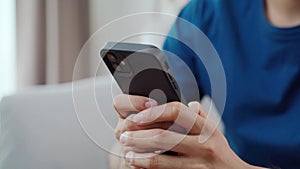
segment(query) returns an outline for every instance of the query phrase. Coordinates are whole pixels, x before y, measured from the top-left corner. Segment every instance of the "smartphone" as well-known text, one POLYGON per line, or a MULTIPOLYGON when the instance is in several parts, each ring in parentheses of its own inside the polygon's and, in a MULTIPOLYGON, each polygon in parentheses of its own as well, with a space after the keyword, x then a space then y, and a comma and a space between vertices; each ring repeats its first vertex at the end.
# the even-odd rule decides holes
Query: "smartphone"
MULTIPOLYGON (((153 99, 157 101, 159 105, 175 101, 184 102, 181 96, 180 90, 177 83, 173 77, 169 66, 166 60, 163 52, 158 48, 152 45, 141 44, 125 43, 121 43, 109 42, 100 52, 102 58, 104 62, 113 76, 117 83, 120 87, 123 93, 132 95, 136 95, 148 97, 153 99)), ((174 155, 175 157, 178 153, 170 151, 167 151, 162 154, 174 155)))
POLYGON ((170 68, 165 58, 164 52, 158 48, 152 45, 141 44, 108 42, 105 47, 101 51, 101 56, 106 65, 113 76, 117 83, 120 87, 123 93, 133 95, 138 95, 147 97, 151 98, 155 100, 160 104, 176 101, 183 102, 183 101, 179 87, 172 75, 170 68))

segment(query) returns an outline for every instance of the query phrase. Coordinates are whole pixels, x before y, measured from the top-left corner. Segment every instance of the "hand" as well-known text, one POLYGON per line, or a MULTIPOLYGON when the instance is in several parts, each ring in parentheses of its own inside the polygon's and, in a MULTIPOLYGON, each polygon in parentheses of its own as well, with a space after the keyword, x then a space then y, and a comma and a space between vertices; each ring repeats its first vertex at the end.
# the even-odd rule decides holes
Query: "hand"
MULTIPOLYGON (((121 133, 125 132, 123 131, 128 131, 140 129, 145 129, 134 124, 136 123, 132 123, 132 117, 134 116, 133 111, 138 112, 146 109, 150 106, 156 106, 157 104, 155 101, 148 98, 137 96, 121 95, 114 97, 113 105, 117 111, 119 115, 119 118, 117 126, 115 130, 115 133, 118 140, 119 138, 121 133)), ((144 151, 138 150, 133 147, 126 147, 122 146, 118 143, 117 143, 111 148, 111 153, 109 157, 109 161, 110 167, 112 169, 121 168, 125 169, 126 168, 130 169, 131 168, 136 168, 127 164, 124 157, 127 152, 135 150, 137 152, 150 152, 148 151, 144 151)))
POLYGON ((132 119, 136 125, 142 128, 148 126, 163 122, 174 123, 188 130, 187 135, 163 129, 156 129, 158 128, 123 132, 120 138, 121 142, 124 146, 134 147, 138 149, 148 149, 169 150, 180 153, 180 156, 172 156, 154 153, 144 153, 133 151, 129 151, 126 155, 126 161, 131 165, 137 168, 170 168, 174 169, 179 168, 192 168, 235 169, 240 169, 255 168, 240 159, 232 150, 223 134, 216 126, 216 124, 208 119, 206 113, 201 108, 200 104, 195 102, 191 103, 189 107, 177 102, 174 102, 163 105, 149 108, 133 116, 132 119))
POLYGON ((120 134, 124 132, 124 131, 141 129, 141 127, 132 122, 132 118, 134 117, 134 112, 139 112, 146 109, 157 105, 156 101, 145 97, 138 96, 124 95, 123 94, 115 97, 113 101, 113 105, 118 113, 119 114, 119 118, 117 126, 115 130, 115 133, 118 140, 120 135, 120 134))
MULTIPOLYGON (((172 122, 159 122, 147 125, 141 126, 133 122, 133 117, 136 115, 133 113, 142 111, 154 106, 157 106, 157 102, 155 100, 140 96, 125 95, 123 94, 115 97, 113 103, 116 110, 119 114, 119 118, 117 126, 115 130, 115 134, 117 139, 119 140, 120 138, 120 134, 129 131, 143 130, 156 128, 167 129, 171 126, 173 126, 173 130, 179 132, 184 132, 184 129, 175 125, 174 126, 172 122)), ((157 149, 139 149, 135 147, 125 146, 127 147, 123 147, 124 153, 129 152, 127 151, 133 150, 137 152, 153 152, 157 149)))
MULTIPOLYGON (((153 106, 157 106, 157 101, 144 97, 139 96, 123 95, 119 95, 114 98, 113 104, 119 115, 119 118, 117 126, 115 130, 115 135, 119 141, 120 134, 124 132, 129 131, 143 130, 153 128, 161 128, 168 129, 172 124, 167 122, 165 123, 156 123, 152 125, 145 126, 141 126, 137 125, 132 121, 134 116, 135 116, 134 112, 139 112, 153 106)), ((110 168, 137 168, 127 164, 124 157, 126 153, 130 151, 141 152, 145 153, 146 152, 154 152, 156 149, 139 149, 134 147, 126 146, 121 146, 117 142, 112 149, 113 153, 109 158, 110 164, 110 168)), ((183 132, 183 129, 179 127, 177 128, 173 128, 178 132, 183 132)))

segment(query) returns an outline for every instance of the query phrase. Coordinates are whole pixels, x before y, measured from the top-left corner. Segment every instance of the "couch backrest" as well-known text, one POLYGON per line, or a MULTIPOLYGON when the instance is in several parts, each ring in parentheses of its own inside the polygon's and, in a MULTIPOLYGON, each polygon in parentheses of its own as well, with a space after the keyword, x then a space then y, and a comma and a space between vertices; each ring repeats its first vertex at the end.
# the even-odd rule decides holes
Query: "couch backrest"
POLYGON ((110 77, 102 77, 96 79, 94 84, 94 79, 87 79, 78 82, 54 86, 39 86, 3 99, 0 105, 0 123, 1 127, 0 146, 0 169, 84 169, 82 168, 97 169, 108 168, 108 163, 107 159, 109 149, 115 141, 113 128, 115 127, 117 120, 117 115, 112 106, 112 97, 111 90, 115 94, 120 92, 113 82, 110 77), (111 86, 115 87, 113 90, 111 86))

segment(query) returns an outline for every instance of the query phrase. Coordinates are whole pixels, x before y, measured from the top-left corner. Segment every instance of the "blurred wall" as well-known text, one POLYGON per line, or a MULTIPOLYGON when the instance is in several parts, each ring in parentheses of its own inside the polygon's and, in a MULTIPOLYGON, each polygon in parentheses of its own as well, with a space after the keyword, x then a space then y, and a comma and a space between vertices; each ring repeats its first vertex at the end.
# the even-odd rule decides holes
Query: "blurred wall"
POLYGON ((90 0, 90 14, 91 24, 90 29, 92 33, 111 21, 120 17, 131 14, 135 13, 146 12, 160 12, 172 14, 177 15, 180 10, 187 1, 188 0, 148 0, 144 1, 138 0, 128 0, 124 1, 116 0, 90 0))
MULTIPOLYGON (((145 1, 137 0, 128 0, 124 1, 118 0, 89 0, 90 24, 90 35, 94 34, 96 31, 100 29, 105 25, 119 18, 137 13, 152 12, 158 12, 170 14, 176 16, 182 8, 187 2, 187 0, 149 0, 145 1)), ((137 27, 141 30, 145 30, 150 27, 159 27, 160 31, 164 33, 168 32, 173 22, 175 17, 171 19, 166 22, 166 19, 163 19, 158 16, 152 16, 154 17, 144 21, 138 25, 132 25, 137 27)), ((165 38, 159 37, 147 36, 143 36, 137 37, 128 41, 133 42, 150 44, 161 47, 165 38)), ((98 72, 105 72, 104 68, 95 63, 99 62, 95 56, 91 56, 91 60, 90 68, 92 72, 96 69, 95 67, 99 66, 101 70, 98 70, 98 72)), ((95 43, 92 48, 96 48, 98 44, 103 44, 103 39, 100 35, 97 41, 95 39, 95 43)), ((111 30, 107 36, 113 36, 115 30, 111 30)), ((91 55, 97 55, 96 52, 91 52, 91 55)), ((116 31, 121 31, 125 28, 120 28, 116 31)))

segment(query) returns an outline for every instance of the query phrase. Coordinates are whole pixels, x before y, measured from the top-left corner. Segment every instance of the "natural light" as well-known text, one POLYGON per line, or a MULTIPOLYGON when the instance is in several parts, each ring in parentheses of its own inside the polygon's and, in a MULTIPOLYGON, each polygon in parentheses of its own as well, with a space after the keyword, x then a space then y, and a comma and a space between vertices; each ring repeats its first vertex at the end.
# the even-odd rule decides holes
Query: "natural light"
POLYGON ((3 96, 8 95, 12 93, 16 90, 16 44, 15 46, 16 41, 15 39, 16 37, 15 32, 16 28, 15 23, 15 1, 9 0, 1 0, 0 5, 0 33, 1 37, 0 42, 0 100, 1 100, 3 96))

